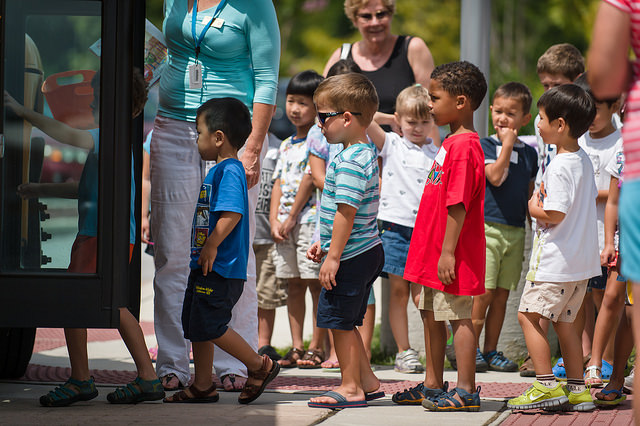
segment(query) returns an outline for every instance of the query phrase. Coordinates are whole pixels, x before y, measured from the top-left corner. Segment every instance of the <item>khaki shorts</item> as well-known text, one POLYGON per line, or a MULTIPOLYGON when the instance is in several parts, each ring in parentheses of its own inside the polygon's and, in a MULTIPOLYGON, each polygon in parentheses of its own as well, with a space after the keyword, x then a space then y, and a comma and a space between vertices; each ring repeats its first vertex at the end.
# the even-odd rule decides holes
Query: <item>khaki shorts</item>
POLYGON ((485 289, 492 290, 498 287, 511 291, 516 290, 521 276, 524 257, 525 229, 508 225, 489 222, 485 222, 486 248, 486 264, 485 289))
POLYGON ((276 276, 280 278, 318 279, 320 267, 320 265, 306 258, 306 253, 312 244, 311 242, 315 228, 315 223, 309 223, 307 224, 296 224, 289 235, 289 239, 276 244, 276 249, 273 256, 276 270, 276 276))
POLYGON ((286 304, 288 296, 287 290, 288 290, 286 279, 282 279, 276 278, 275 271, 275 266, 273 262, 273 253, 275 250, 275 244, 254 244, 253 246, 256 258, 257 286, 258 308, 271 310, 286 304))
POLYGON ((573 323, 581 306, 586 292, 588 279, 584 280, 569 282, 536 282, 526 281, 518 310, 520 312, 526 312, 537 313, 554 322, 559 321, 573 323))
POLYGON ((470 319, 471 317, 473 302, 472 296, 466 296, 454 295, 438 290, 433 289, 429 287, 422 286, 418 308, 421 310, 433 311, 435 321, 470 319))

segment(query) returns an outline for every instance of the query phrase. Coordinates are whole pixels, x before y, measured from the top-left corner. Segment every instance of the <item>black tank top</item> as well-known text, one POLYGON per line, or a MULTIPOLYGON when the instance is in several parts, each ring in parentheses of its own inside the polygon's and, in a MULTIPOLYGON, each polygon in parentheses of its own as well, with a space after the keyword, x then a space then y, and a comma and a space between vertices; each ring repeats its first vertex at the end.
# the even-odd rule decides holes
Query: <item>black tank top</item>
MULTIPOLYGON (((404 36, 398 36, 392 52, 386 63, 381 67, 374 71, 362 71, 362 74, 368 77, 374 85, 377 91, 379 99, 379 111, 386 113, 394 113, 396 97, 403 89, 415 83, 415 77, 408 60, 408 46, 412 37, 404 36)), ((349 49, 347 58, 353 60, 351 49, 349 45, 342 47, 349 49)))

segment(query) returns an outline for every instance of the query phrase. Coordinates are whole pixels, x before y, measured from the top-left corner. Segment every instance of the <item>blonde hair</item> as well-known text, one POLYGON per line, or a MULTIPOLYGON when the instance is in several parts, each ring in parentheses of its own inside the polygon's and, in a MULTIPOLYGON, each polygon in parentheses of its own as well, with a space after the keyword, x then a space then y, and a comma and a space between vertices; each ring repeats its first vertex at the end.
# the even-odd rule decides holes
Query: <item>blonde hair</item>
MULTIPOLYGON (((353 23, 355 23, 357 16, 358 11, 362 8, 367 6, 370 0, 345 0, 344 4, 344 8, 345 14, 353 23)), ((395 0, 382 0, 383 6, 393 15, 395 12, 395 0)))
POLYGON ((537 74, 545 73, 553 75, 561 75, 573 81, 585 71, 584 58, 579 50, 574 45, 567 43, 553 45, 546 50, 544 54, 539 57, 537 64, 537 74))
POLYGON ((396 99, 395 109, 398 115, 405 116, 405 115, 421 119, 430 117, 431 113, 428 104, 430 99, 428 90, 423 86, 419 84, 415 84, 402 90, 398 95, 396 99))
POLYGON ((314 104, 325 103, 336 109, 336 112, 345 112, 360 113, 360 115, 353 115, 363 127, 369 126, 378 107, 378 97, 375 88, 369 79, 362 74, 354 73, 348 73, 330 77, 322 81, 319 85, 314 94, 314 104))

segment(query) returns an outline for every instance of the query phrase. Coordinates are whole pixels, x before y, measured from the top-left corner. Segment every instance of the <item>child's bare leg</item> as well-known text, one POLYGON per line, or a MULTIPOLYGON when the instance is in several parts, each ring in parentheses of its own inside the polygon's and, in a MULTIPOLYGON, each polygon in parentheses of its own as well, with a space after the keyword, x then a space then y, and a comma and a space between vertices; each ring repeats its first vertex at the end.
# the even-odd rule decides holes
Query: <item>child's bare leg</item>
POLYGON ((410 348, 408 334, 408 326, 407 307, 410 290, 410 283, 398 275, 388 274, 390 287, 389 310, 389 321, 391 326, 392 334, 396 343, 398 352, 402 352, 410 348))
POLYGON ((287 307, 292 339, 292 347, 299 349, 304 349, 303 338, 303 326, 305 311, 305 297, 306 287, 300 278, 289 278, 287 307))
POLYGON ((258 347, 262 347, 271 344, 271 341, 274 327, 275 319, 275 309, 265 309, 258 307, 258 336, 259 340, 258 347))
MULTIPOLYGON (((260 370, 263 366, 263 358, 253 350, 249 344, 236 332, 230 328, 220 337, 212 341, 222 349, 236 358, 244 364, 250 372, 260 370)), ((247 380, 247 385, 256 384, 260 383, 260 380, 249 377, 247 380)), ((209 375, 211 372, 211 365, 209 368, 209 375)))
MULTIPOLYGON (((345 397, 347 401, 360 401, 364 400, 364 392, 361 382, 361 361, 364 356, 364 350, 360 336, 355 329, 347 331, 346 330, 331 330, 333 335, 336 352, 341 368, 341 374, 342 380, 340 386, 333 390, 345 397)), ((310 398, 310 401, 318 403, 333 403, 337 402, 333 398, 324 396, 310 398)))
POLYGON ((71 368, 71 378, 81 381, 86 381, 90 379, 90 374, 88 364, 87 339, 87 329, 79 328, 65 328, 64 331, 66 343, 68 351, 71 368))
MULTIPOLYGON (((603 355, 605 355, 605 346, 615 347, 615 343, 611 346, 610 337, 615 339, 616 333, 614 331, 620 320, 620 316, 624 309, 626 290, 625 284, 616 281, 617 274, 614 271, 611 275, 603 297, 595 327, 592 349, 592 356, 589 365, 601 366, 603 355)), ((604 356, 605 359, 612 360, 613 357, 604 356)))
MULTIPOLYGON (((604 390, 619 390, 623 387, 625 378, 624 371, 629 357, 633 348, 633 339, 630 338, 632 334, 632 330, 630 322, 624 310, 615 336, 615 348, 613 364, 613 369, 609 383, 605 386, 604 390)), ((615 393, 606 394, 599 392, 595 395, 597 399, 608 400, 612 400, 618 397, 615 393)), ((621 288, 626 286, 622 283, 618 283, 621 288)), ((606 299, 606 291, 605 293, 605 301, 606 299)))
POLYGON ((355 333, 359 336, 361 346, 360 373, 362 387, 365 393, 373 392, 379 389, 380 385, 379 379, 375 375, 372 371, 364 340, 361 333, 359 329, 355 329, 355 333))
POLYGON ((322 349, 322 342, 324 341, 327 331, 323 328, 319 328, 316 326, 317 310, 318 303, 320 294, 322 287, 317 279, 311 280, 303 280, 303 281, 309 289, 312 298, 313 306, 313 315, 312 319, 313 323, 313 330, 312 339, 309 346, 309 349, 322 349))
POLYGON ((588 356, 592 351, 592 345, 595 322, 594 313, 595 315, 592 292, 586 292, 583 302, 574 322, 576 330, 581 339, 582 352, 583 356, 588 356))
POLYGON ((435 389, 441 389, 443 385, 444 358, 445 356, 444 349, 446 345, 446 327, 444 321, 435 321, 433 311, 427 310, 420 311, 422 317, 424 329, 425 343, 425 354, 426 364, 424 385, 428 388, 435 389))
POLYGON ((410 283, 411 295, 411 297, 415 307, 418 308, 419 304, 421 290, 422 286, 418 284, 414 283, 410 283))
POLYGON ((359 334, 360 334, 368 364, 371 358, 371 346, 375 324, 375 304, 368 304, 363 321, 363 325, 359 327, 359 334))
MULTIPOLYGON (((486 353, 497 350, 497 346, 504 321, 506 310, 507 301, 509 296, 509 290, 499 287, 494 290, 494 297, 492 302, 489 307, 486 318, 483 353, 486 353)), ((479 335, 475 338, 479 339, 479 335)), ((478 333, 476 328, 476 333, 478 333)))
POLYGON ((583 379, 583 366, 582 349, 580 343, 581 342, 580 337, 572 323, 558 321, 553 324, 558 337, 565 366, 567 378, 570 379, 583 379))
POLYGON ((118 329, 120 334, 132 357, 136 365, 138 376, 144 380, 153 380, 158 378, 152 364, 142 330, 137 320, 127 308, 120 308, 120 325, 118 329))
MULTIPOLYGON (((495 290, 491 289, 487 289, 484 294, 473 297, 472 317, 472 321, 476 337, 476 347, 480 347, 479 337, 484 327, 487 315, 487 311, 494 299, 495 290)), ((487 338, 485 333, 485 347, 487 338)))
POLYGON ((534 365, 535 372, 537 376, 548 375, 552 375, 551 359, 550 349, 546 333, 542 328, 540 323, 541 315, 536 313, 522 312, 518 312, 518 319, 524 334, 525 339, 529 354, 534 365))
POLYGON ((201 391, 205 391, 211 387, 213 382, 212 373, 214 350, 214 345, 212 341, 205 341, 203 342, 192 342, 192 348, 194 359, 194 363, 195 377, 192 386, 201 391))
MULTIPOLYGON (((462 389, 470 393, 474 393, 476 388, 475 383, 476 358, 475 333, 473 327, 472 319, 462 319, 460 320, 454 320, 450 321, 452 326, 454 338, 454 345, 456 357, 458 376, 457 387, 462 389)), ((444 349, 444 344, 441 348, 444 349)))

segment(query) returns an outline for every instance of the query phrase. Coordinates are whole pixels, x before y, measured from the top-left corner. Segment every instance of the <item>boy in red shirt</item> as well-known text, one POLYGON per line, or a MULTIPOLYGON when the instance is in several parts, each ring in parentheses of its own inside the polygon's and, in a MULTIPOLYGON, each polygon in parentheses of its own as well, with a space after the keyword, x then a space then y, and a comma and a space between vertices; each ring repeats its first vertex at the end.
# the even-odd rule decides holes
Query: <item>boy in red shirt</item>
POLYGON ((449 125, 451 132, 443 142, 427 178, 413 233, 403 278, 423 286, 419 304, 424 326, 427 367, 425 381, 414 388, 393 396, 397 403, 421 400, 423 407, 433 411, 478 411, 480 407, 479 388, 475 389, 475 335, 471 319, 472 297, 484 293, 485 261, 484 208, 485 187, 484 154, 473 126, 473 112, 478 108, 486 93, 486 81, 481 71, 470 62, 460 61, 438 66, 431 75, 429 90, 431 98, 430 106, 436 125, 449 125), (458 372, 457 388, 447 392, 448 384, 443 382, 444 354, 446 339, 445 319, 451 322, 453 330, 458 372))

